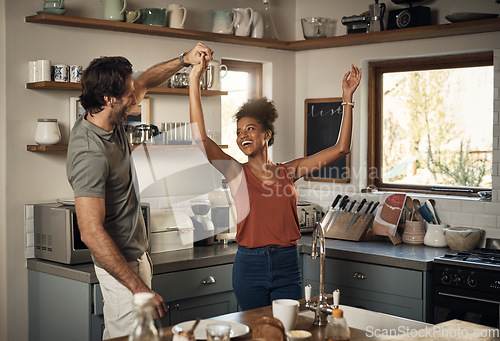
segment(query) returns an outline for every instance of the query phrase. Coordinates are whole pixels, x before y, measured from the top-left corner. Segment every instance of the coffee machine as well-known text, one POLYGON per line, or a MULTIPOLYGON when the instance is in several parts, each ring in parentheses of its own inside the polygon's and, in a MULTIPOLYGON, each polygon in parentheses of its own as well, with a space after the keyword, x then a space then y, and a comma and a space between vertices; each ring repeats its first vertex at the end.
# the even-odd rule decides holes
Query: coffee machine
POLYGON ((190 203, 194 216, 190 217, 193 224, 194 230, 194 246, 208 246, 214 244, 215 236, 215 231, 213 223, 208 216, 211 207, 209 200, 192 200, 190 203))
POLYGON ((214 225, 216 236, 215 235, 216 240, 222 241, 226 244, 231 241, 235 241, 236 231, 236 212, 229 189, 225 183, 224 183, 222 187, 213 191, 208 194, 208 198, 211 204, 211 219, 214 225))
POLYGON ((370 32, 374 32, 383 31, 384 29, 383 17, 385 12, 386 6, 383 2, 379 4, 378 0, 375 0, 375 3, 369 5, 370 21, 368 27, 368 31, 370 32))

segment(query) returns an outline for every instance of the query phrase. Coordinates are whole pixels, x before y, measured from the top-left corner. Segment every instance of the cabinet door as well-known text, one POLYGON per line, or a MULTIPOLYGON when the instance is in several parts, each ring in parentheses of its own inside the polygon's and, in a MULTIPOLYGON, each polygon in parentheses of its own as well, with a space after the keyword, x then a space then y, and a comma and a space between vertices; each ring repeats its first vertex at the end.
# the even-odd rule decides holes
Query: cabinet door
POLYGON ((230 292, 226 292, 197 297, 175 301, 171 303, 171 325, 186 321, 193 320, 197 318, 208 318, 237 311, 237 302, 233 292, 231 290, 230 292))
MULTIPOLYGON (((341 290, 340 303, 347 305, 422 321, 426 319, 424 315, 423 289, 424 281, 422 272, 364 263, 333 259, 325 259, 325 292, 330 294, 337 289, 341 290)), ((312 285, 313 295, 317 295, 319 291, 319 259, 313 260, 306 254, 303 259, 304 265, 304 283, 312 285)))
POLYGON ((46 341, 60 340, 87 341, 91 340, 90 332, 91 330, 90 322, 91 318, 91 288, 89 284, 52 275, 36 271, 28 270, 28 277, 29 321, 29 337, 30 341, 46 341))

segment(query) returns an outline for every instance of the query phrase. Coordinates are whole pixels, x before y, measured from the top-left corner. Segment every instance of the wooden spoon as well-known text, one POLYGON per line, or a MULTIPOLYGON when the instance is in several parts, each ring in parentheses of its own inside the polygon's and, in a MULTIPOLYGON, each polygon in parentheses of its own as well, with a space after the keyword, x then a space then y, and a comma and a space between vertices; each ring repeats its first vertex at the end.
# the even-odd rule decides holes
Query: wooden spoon
POLYGON ((414 211, 414 215, 415 221, 421 221, 422 219, 422 218, 418 209, 421 205, 419 200, 417 199, 413 199, 414 211))
POLYGON ((408 220, 411 221, 413 220, 414 212, 414 205, 412 200, 411 197, 407 196, 406 199, 405 204, 406 208, 409 212, 409 215, 408 220))

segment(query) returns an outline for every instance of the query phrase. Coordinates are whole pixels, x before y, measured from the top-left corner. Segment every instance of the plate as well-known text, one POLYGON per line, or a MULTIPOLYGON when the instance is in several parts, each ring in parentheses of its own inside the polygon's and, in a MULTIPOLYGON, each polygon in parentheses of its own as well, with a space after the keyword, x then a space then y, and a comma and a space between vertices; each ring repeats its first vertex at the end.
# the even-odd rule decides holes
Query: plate
POLYGON ((75 200, 73 199, 57 199, 56 201, 60 204, 65 205, 74 206, 75 204, 75 200))
MULTIPOLYGON (((230 337, 233 338, 241 336, 246 334, 250 332, 250 328, 246 325, 240 323, 234 322, 229 322, 218 320, 200 320, 199 324, 194 331, 194 335, 197 340, 206 340, 206 329, 207 325, 214 323, 220 323, 227 324, 231 326, 230 337)), ((195 321, 194 319, 190 321, 182 322, 172 327, 172 332, 177 333, 181 331, 185 331, 189 330, 195 321)))
POLYGON ((43 10, 37 11, 37 14, 45 14, 43 13, 53 14, 62 15, 66 13, 66 9, 46 9, 48 10, 43 10))
POLYGON ((462 12, 458 12, 460 13, 455 13, 445 16, 446 19, 451 22, 462 22, 476 20, 489 19, 498 17, 498 14, 490 13, 482 13, 462 12))

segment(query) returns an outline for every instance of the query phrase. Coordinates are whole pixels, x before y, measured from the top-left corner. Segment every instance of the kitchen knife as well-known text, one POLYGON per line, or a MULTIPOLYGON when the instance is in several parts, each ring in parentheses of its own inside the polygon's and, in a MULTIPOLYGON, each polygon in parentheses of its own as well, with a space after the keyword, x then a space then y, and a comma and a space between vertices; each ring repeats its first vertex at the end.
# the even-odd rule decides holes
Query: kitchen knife
POLYGON ((370 201, 370 202, 367 207, 363 215, 363 221, 366 215, 367 215, 371 208, 374 203, 374 201, 370 201))
POLYGON ((351 204, 345 215, 343 220, 342 221, 344 222, 349 214, 351 212, 357 201, 355 199, 351 204))
POLYGON ((335 199, 325 215, 324 215, 320 224, 323 229, 327 226, 331 219, 335 211, 334 209, 338 202, 342 197, 343 196, 339 194, 335 199))
POLYGON ((347 205, 349 201, 349 198, 346 194, 342 199, 341 204, 340 202, 339 207, 336 212, 331 222, 329 222, 326 232, 330 229, 333 224, 333 223, 340 215, 343 211, 343 210, 347 205))
POLYGON ((356 210, 354 215, 352 219, 350 221, 345 231, 347 232, 352 225, 356 222, 361 214, 360 212, 366 202, 366 199, 363 199, 356 210))
POLYGON ((373 206, 368 214, 365 213, 365 217, 364 215, 363 220, 370 215, 372 215, 375 211, 379 204, 379 202, 376 202, 373 206))

